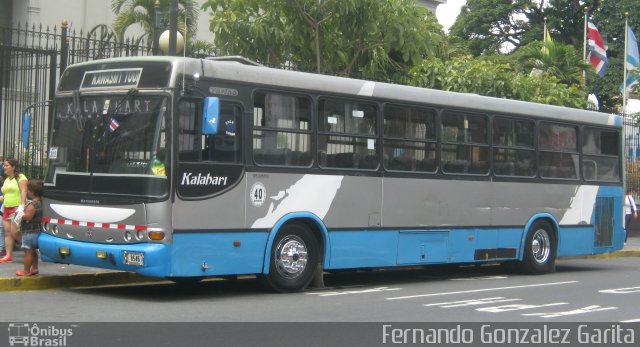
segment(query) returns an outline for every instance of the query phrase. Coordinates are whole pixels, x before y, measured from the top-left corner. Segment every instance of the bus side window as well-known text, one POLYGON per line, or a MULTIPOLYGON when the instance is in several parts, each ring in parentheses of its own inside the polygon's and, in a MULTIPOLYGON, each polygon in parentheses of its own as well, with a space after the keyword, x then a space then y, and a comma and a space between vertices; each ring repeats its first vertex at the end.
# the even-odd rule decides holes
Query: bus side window
POLYGON ((203 104, 202 100, 190 99, 185 99, 180 101, 178 108, 178 122, 179 126, 178 133, 178 149, 179 161, 186 162, 192 162, 209 161, 233 163, 241 162, 242 158, 241 153, 241 132, 240 130, 241 110, 239 106, 222 102, 220 106, 220 115, 217 133, 213 135, 202 135, 202 114, 203 104))
POLYGON ((442 168, 444 173, 457 174, 471 174, 486 175, 489 171, 489 165, 488 116, 481 114, 476 114, 460 111, 447 111, 443 111, 442 124, 442 141, 441 154, 442 168))
POLYGON ((205 135, 203 143, 204 147, 202 151, 202 161, 210 161, 234 163, 241 162, 242 158, 241 153, 241 108, 235 105, 222 102, 220 108, 220 113, 218 129, 216 134, 212 135, 205 135))
POLYGON ((200 127, 202 108, 201 103, 196 100, 190 99, 182 99, 178 105, 178 153, 179 161, 195 162, 200 160, 200 152, 202 147, 200 133, 200 127))
POLYGON ((377 131, 377 109, 375 105, 363 102, 329 98, 322 98, 318 104, 318 152, 322 160, 318 162, 321 168, 337 168, 371 170, 376 170, 379 166, 377 131))
POLYGON ((500 176, 512 176, 531 177, 536 174, 534 138, 533 137, 535 126, 534 121, 506 117, 496 116, 493 121, 493 166, 494 174, 500 176))
POLYGON ((257 92, 254 97, 253 114, 253 160, 257 165, 266 166, 287 166, 308 167, 312 164, 311 147, 311 98, 304 96, 283 94, 272 92, 257 92))
POLYGON ((540 174, 542 178, 576 179, 580 177, 579 170, 579 156, 577 146, 577 139, 578 127, 571 125, 565 125, 546 122, 540 122, 538 132, 540 174))
POLYGON ((583 174, 586 181, 616 182, 620 181, 620 132, 609 129, 603 129, 592 127, 585 127, 583 133, 582 149, 583 157, 582 166, 583 164, 583 174))
POLYGON ((435 110, 396 105, 385 105, 384 113, 384 166, 387 170, 398 171, 429 172, 433 172, 437 169, 436 156, 436 114, 435 110))

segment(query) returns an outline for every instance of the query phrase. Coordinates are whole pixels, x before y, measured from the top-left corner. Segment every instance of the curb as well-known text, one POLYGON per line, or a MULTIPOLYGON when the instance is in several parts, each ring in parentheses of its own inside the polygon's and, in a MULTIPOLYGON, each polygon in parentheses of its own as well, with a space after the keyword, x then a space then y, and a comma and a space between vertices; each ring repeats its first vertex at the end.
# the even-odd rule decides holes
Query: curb
POLYGON ((85 287, 128 284, 162 282, 165 280, 161 279, 141 276, 130 272, 106 272, 104 273, 85 273, 69 275, 44 275, 28 277, 6 277, 0 278, 0 292, 7 291, 38 290, 79 287, 85 287))
POLYGON ((601 254, 585 256, 567 257, 563 257, 559 259, 611 259, 615 258, 636 257, 640 257, 640 250, 621 250, 610 253, 601 254))
MULTIPOLYGON (((167 279, 146 277, 130 272, 117 271, 113 272, 91 273, 84 273, 68 275, 44 275, 29 277, 0 277, 0 292, 9 291, 16 291, 39 290, 81 287, 90 287, 116 285, 127 285, 149 283, 169 283, 167 279)), ((631 257, 640 257, 640 250, 622 250, 610 253, 586 256, 570 257, 563 257, 558 259, 607 259, 631 257)))

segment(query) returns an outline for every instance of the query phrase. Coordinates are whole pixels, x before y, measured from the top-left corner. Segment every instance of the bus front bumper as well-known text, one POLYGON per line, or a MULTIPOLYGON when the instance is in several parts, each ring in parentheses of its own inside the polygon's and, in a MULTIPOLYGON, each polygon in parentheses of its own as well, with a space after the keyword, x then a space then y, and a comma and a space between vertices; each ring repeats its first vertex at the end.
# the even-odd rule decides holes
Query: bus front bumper
POLYGON ((169 261, 170 253, 170 245, 145 243, 137 244, 121 244, 113 245, 94 243, 82 242, 59 238, 44 232, 40 235, 38 242, 43 261, 78 265, 92 267, 135 272, 145 276, 156 277, 165 277, 170 276, 169 261))

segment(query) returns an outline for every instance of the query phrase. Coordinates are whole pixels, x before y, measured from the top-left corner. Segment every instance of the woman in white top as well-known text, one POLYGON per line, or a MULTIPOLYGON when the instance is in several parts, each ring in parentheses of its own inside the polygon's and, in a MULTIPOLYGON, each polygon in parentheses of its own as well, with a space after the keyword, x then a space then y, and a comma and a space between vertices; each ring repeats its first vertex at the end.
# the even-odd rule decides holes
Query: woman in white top
POLYGON ((637 219, 637 207, 634 199, 632 195, 632 191, 627 189, 627 195, 625 196, 625 200, 624 204, 625 208, 625 245, 627 242, 629 230, 628 228, 631 221, 632 216, 637 219))

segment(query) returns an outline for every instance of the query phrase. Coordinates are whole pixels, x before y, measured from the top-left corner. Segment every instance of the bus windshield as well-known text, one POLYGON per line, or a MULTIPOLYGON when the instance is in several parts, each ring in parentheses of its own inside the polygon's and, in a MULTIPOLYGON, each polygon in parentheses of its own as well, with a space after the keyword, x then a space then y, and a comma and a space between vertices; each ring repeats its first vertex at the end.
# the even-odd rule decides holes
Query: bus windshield
POLYGON ((166 166, 168 157, 167 138, 167 96, 139 94, 132 90, 127 94, 91 95, 82 96, 76 93, 73 97, 56 99, 55 117, 49 153, 49 170, 46 181, 55 190, 102 193, 133 194, 161 196, 166 194, 166 166))

